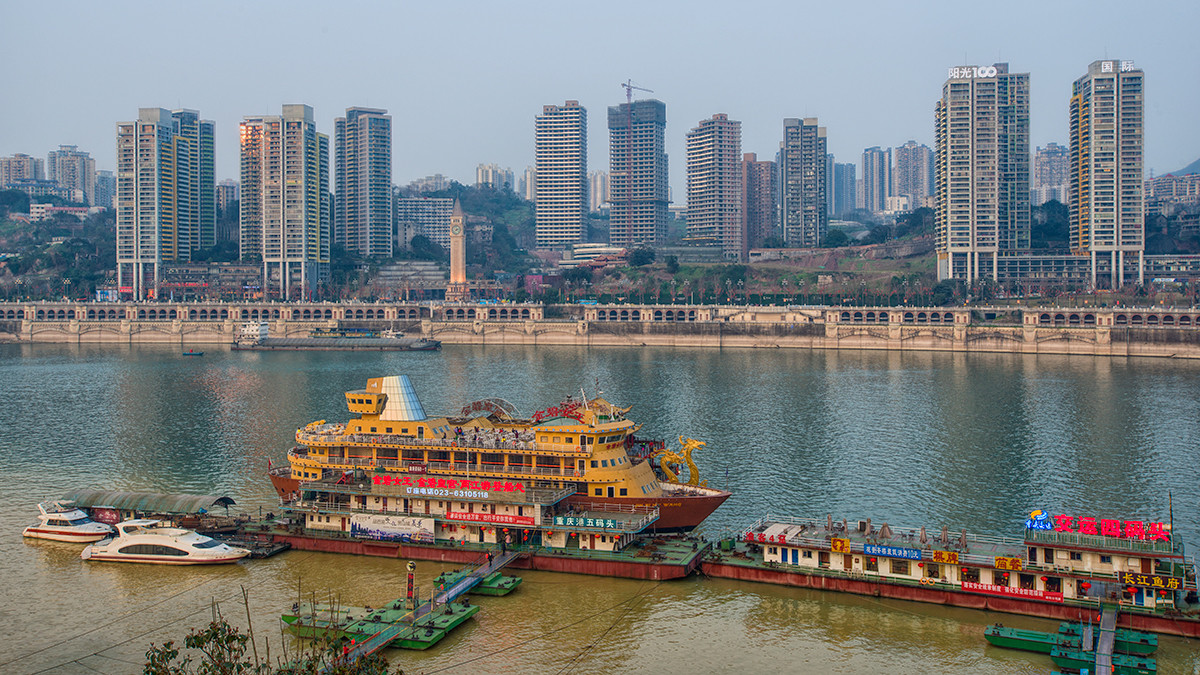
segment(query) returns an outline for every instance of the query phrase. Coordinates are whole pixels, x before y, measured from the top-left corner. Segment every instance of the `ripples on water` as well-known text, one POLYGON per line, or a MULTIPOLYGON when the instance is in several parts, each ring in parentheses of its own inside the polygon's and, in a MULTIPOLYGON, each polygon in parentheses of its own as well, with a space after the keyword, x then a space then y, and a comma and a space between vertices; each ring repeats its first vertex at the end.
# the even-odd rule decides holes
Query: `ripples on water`
MULTIPOLYGON (((0 568, 10 589, 0 610, 0 672, 31 672, 65 663, 56 672, 135 672, 149 642, 175 638, 206 620, 213 597, 241 624, 240 585, 249 587, 255 628, 281 649, 276 617, 301 594, 333 593, 348 604, 379 604, 400 595, 403 561, 293 552, 267 561, 208 569, 82 564, 77 546, 21 540, 36 501, 82 487, 232 495, 250 513, 274 504, 264 473, 267 458, 282 459, 296 428, 316 419, 344 420, 344 391, 363 387, 368 377, 408 373, 430 414, 454 410, 475 399, 499 395, 527 414, 598 386, 613 403, 632 406, 645 436, 674 439, 681 434, 708 442, 696 457, 709 483, 736 493, 705 525, 711 537, 737 530, 765 514, 845 518, 1016 536, 1029 510, 1166 520, 1168 491, 1174 492, 1176 530, 1194 548, 1197 536, 1200 422, 1200 364, 1183 361, 915 353, 451 346, 436 354, 238 353, 211 351, 203 358, 181 358, 175 347, 0 346, 0 455, 12 483, 0 496, 0 568), (56 644, 111 621, 101 630, 56 644)), ((531 573, 514 597, 482 600, 483 613, 428 654, 395 653, 406 672, 753 672, 1039 672, 1050 668, 1046 658, 985 648, 981 628, 998 617, 975 612, 752 584, 690 580, 667 584, 531 573)), ((1192 672, 1197 663, 1192 643, 1165 640, 1160 672, 1192 672)), ((1053 623, 1004 616, 1005 623, 1053 629, 1053 623)), ((419 580, 427 582, 443 567, 420 562, 419 580)))

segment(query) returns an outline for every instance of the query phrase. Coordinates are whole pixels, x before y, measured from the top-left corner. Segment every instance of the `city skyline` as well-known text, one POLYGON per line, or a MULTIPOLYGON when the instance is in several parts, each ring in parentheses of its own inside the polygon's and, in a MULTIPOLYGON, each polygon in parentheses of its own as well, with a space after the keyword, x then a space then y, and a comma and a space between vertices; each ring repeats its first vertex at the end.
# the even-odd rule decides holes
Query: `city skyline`
MULTIPOLYGON (((667 105, 666 151, 679 159, 669 179, 678 205, 685 190, 685 137, 694 122, 720 110, 743 122, 743 150, 769 158, 777 147, 780 120, 791 117, 819 117, 828 130, 829 150, 839 163, 857 160, 868 146, 897 147, 910 139, 933 146, 933 106, 947 67, 1008 61, 1015 71, 1031 73, 1031 145, 1067 144, 1070 86, 1087 63, 1119 53, 1147 72, 1146 176, 1177 170, 1200 156, 1200 130, 1190 123, 1190 114, 1200 103, 1190 70, 1200 50, 1185 34, 1200 10, 1190 5, 1169 7, 1168 12, 1122 13, 1118 23, 1105 11, 1075 12, 1072 5, 1023 5, 1002 14, 949 11, 950 6, 904 12, 884 4, 868 4, 864 10, 760 5, 734 18, 732 25, 779 47, 779 59, 697 53, 691 45, 729 29, 728 23, 702 22, 687 34, 668 30, 677 14, 667 7, 640 7, 638 22, 627 22, 619 8, 591 16, 583 29, 577 12, 552 15, 530 6, 474 6, 464 22, 448 7, 396 7, 370 26, 284 17, 277 37, 260 29, 280 19, 274 3, 266 3, 200 16, 187 36, 166 28, 173 15, 127 12, 81 4, 73 12, 54 12, 36 5, 5 6, 0 34, 17 53, 39 53, 33 26, 54 25, 59 34, 72 36, 65 53, 46 54, 1 76, 10 91, 33 92, 38 104, 0 110, 0 156, 24 153, 39 157, 65 143, 90 153, 100 171, 116 165, 111 126, 139 107, 198 108, 216 122, 217 180, 237 177, 236 125, 243 117, 287 103, 311 104, 319 131, 332 135, 334 119, 350 106, 388 108, 396 119, 393 183, 402 184, 438 172, 469 185, 478 163, 497 163, 518 172, 533 164, 533 120, 544 103, 574 99, 596 111, 624 101, 619 83, 630 77, 667 105), (863 32, 936 32, 939 39, 905 43, 902 55, 888 40, 855 54, 838 52, 835 30, 799 45, 783 39, 793 16, 804 11, 806 19, 863 32), (303 41, 302 68, 244 85, 220 73, 235 73, 245 58, 279 52, 285 39, 303 41), (181 71, 166 61, 143 63, 149 74, 125 83, 105 75, 155 46, 211 55, 208 67, 181 71), (393 85, 348 75, 341 44, 351 42, 400 74, 393 85), (440 52, 429 26, 454 24, 462 49, 440 52), (559 47, 581 55, 575 62, 539 59, 537 55, 559 47), (617 52, 606 49, 607 37, 620 27, 631 47, 617 52), (105 35, 111 56, 96 58, 94 35, 105 35), (804 61, 829 65, 793 71, 785 64, 804 61), (55 64, 59 57, 89 64, 77 69, 55 64), (89 100, 89 116, 73 112, 80 98, 89 100), (488 100, 488 115, 479 117, 477 100, 488 100), (1081 31, 1061 31, 1068 20, 1079 22, 1081 31), (508 58, 479 59, 507 49, 508 58), (437 105, 412 104, 426 98, 438 100, 437 105), (219 49, 221 44, 239 44, 239 50, 219 49)), ((591 171, 608 169, 606 130, 599 123, 590 127, 591 171)))

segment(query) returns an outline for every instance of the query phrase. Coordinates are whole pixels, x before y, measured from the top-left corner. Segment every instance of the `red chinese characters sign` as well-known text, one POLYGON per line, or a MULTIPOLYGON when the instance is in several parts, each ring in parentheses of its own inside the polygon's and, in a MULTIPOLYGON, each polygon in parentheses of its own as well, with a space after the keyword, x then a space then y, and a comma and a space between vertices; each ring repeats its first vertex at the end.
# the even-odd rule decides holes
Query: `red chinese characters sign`
POLYGON ((932 550, 929 560, 934 563, 941 563, 954 565, 959 564, 959 554, 955 551, 948 551, 932 550))
POLYGON ((1063 514, 1054 516, 1053 531, 1125 538, 1129 539, 1170 541, 1170 532, 1164 523, 1108 519, 1099 519, 1092 517, 1075 517, 1063 514))
POLYGON ((1174 577, 1134 573, 1132 572, 1124 572, 1119 575, 1122 583, 1132 586, 1140 586, 1158 589, 1173 590, 1179 590, 1181 587, 1181 579, 1174 577))
POLYGON ((579 402, 567 402, 558 406, 554 406, 545 410, 539 411, 533 414, 533 420, 539 422, 545 419, 549 419, 557 417, 566 417, 573 418, 582 423, 583 419, 582 413, 579 410, 580 406, 579 402))
POLYGON ((511 492, 525 493, 524 484, 505 481, 475 480, 471 479, 419 478, 403 475, 376 474, 373 478, 373 484, 378 485, 449 489, 454 490, 469 490, 501 492, 511 492))
POLYGON ((964 581, 960 584, 964 591, 970 592, 1048 601, 1062 603, 1064 597, 1061 592, 1050 592, 1033 589, 1016 588, 1012 587, 964 581))

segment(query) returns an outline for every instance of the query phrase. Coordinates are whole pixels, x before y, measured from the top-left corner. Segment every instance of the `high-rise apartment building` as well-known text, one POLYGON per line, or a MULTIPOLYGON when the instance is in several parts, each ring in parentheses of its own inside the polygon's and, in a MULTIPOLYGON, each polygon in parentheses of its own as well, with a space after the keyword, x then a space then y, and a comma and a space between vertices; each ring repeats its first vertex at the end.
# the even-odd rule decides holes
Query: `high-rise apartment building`
POLYGON ((933 150, 927 146, 911 140, 893 150, 894 167, 892 173, 892 196, 907 197, 911 208, 915 209, 921 206, 922 201, 933 194, 934 169, 933 150))
POLYGON ((477 165, 475 187, 483 187, 485 186, 501 190, 515 190, 514 175, 513 169, 501 167, 497 164, 481 164, 477 165))
POLYGON ((830 186, 834 196, 832 201, 833 205, 832 214, 844 214, 858 208, 858 192, 857 165, 853 163, 835 163, 830 186))
POLYGON ((114 172, 109 170, 97 170, 96 175, 95 200, 94 206, 98 206, 110 209, 114 208, 114 203, 116 192, 116 178, 114 172))
POLYGON ((1064 204, 1069 204, 1070 176, 1070 149, 1052 142, 1045 147, 1038 147, 1033 160, 1031 203, 1035 206, 1039 206, 1051 200, 1056 200, 1064 204))
POLYGON ((450 248, 450 226, 455 200, 450 198, 415 197, 396 199, 397 240, 400 246, 408 247, 415 236, 422 235, 444 248, 450 248))
POLYGON ((521 176, 518 192, 525 200, 532 202, 536 202, 536 169, 528 165, 521 176))
POLYGON ((742 198, 743 228, 747 242, 747 249, 760 247, 769 238, 776 234, 777 170, 775 161, 758 161, 755 153, 745 153, 741 161, 742 177, 742 198))
POLYGON ((610 243, 614 246, 631 247, 639 245, 652 246, 665 240, 669 205, 668 159, 665 149, 665 103, 654 99, 647 99, 608 107, 608 124, 610 136, 610 243))
POLYGON ((58 183, 60 187, 69 189, 79 194, 83 198, 75 200, 91 205, 96 205, 95 195, 96 179, 95 160, 86 152, 80 152, 75 145, 60 145, 58 150, 48 152, 47 163, 49 179, 58 183))
POLYGON ((6 187, 18 181, 36 181, 45 180, 44 163, 42 159, 21 153, 17 153, 9 157, 0 158, 0 187, 6 187))
POLYGON ((360 107, 347 108, 345 116, 336 118, 334 124, 335 185, 333 227, 333 242, 342 246, 347 252, 361 256, 391 258, 393 253, 392 152, 392 119, 386 110, 360 107))
POLYGON ((1100 276, 1098 267, 1107 268, 1110 287, 1119 287, 1135 278, 1140 285, 1144 280, 1144 198, 1143 189, 1144 133, 1143 71, 1134 67, 1132 61, 1104 60, 1091 63, 1086 74, 1075 81, 1070 102, 1070 240, 1073 253, 1090 256, 1091 284, 1095 287, 1100 276))
POLYGON ((231 179, 225 179, 216 184, 216 203, 218 211, 222 213, 226 212, 234 202, 239 201, 239 184, 237 180, 231 179))
POLYGON ((823 241, 828 227, 827 190, 826 128, 818 126, 818 118, 786 118, 784 122, 784 139, 781 144, 780 187, 780 214, 783 238, 787 245, 793 247, 817 247, 823 241))
POLYGON ((201 120, 198 110, 178 109, 171 113, 181 145, 176 159, 181 177, 178 195, 178 214, 180 231, 186 233, 187 245, 191 251, 212 247, 215 243, 216 208, 215 201, 215 123, 210 120, 201 120))
POLYGON ((747 245, 742 206, 741 123, 718 113, 689 131, 686 138, 687 192, 687 218, 686 232, 688 240, 709 242, 721 248, 725 258, 730 260, 745 261, 747 257, 747 245))
POLYGON ((562 250, 585 239, 587 209, 587 112, 577 101, 569 100, 562 106, 544 105, 542 114, 535 118, 536 204, 536 248, 562 250))
POLYGON ((186 195, 190 182, 188 157, 190 142, 177 133, 178 126, 170 111, 158 108, 141 108, 137 120, 117 123, 116 172, 117 185, 116 214, 117 273, 119 292, 139 300, 157 297, 158 287, 162 279, 162 265, 190 259, 189 229, 180 220, 181 195, 186 195))
POLYGON ((962 279, 970 282, 983 278, 997 279, 997 260, 1001 251, 1029 248, 1030 232, 1029 184, 1029 73, 1010 73, 1006 62, 988 66, 951 67, 935 110, 935 152, 936 244, 939 279, 962 279))
POLYGON ((602 171, 594 171, 589 173, 589 208, 590 212, 599 212, 602 206, 606 206, 609 204, 610 192, 610 182, 608 172, 602 171))
POLYGON ((240 126, 241 161, 239 246, 243 260, 258 258, 262 261, 264 295, 276 294, 280 297, 310 297, 312 289, 328 276, 331 209, 329 194, 329 137, 317 131, 312 108, 302 104, 284 104, 281 115, 246 117, 240 126))
POLYGON ((875 146, 864 150, 862 157, 863 200, 865 209, 874 213, 885 211, 887 207, 887 199, 891 194, 891 166, 892 154, 890 149, 885 150, 875 146))

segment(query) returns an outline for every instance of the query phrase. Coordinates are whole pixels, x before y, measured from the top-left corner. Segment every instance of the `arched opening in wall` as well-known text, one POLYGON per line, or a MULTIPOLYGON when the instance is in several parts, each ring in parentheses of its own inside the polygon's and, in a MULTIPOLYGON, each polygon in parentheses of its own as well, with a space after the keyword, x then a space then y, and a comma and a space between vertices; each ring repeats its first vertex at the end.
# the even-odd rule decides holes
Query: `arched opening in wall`
POLYGON ((916 323, 923 324, 928 322, 928 318, 926 312, 918 312, 916 319, 916 323))
POLYGON ((620 320, 629 320, 630 316, 628 310, 621 310, 619 316, 620 320))
POLYGON ((1068 316, 1068 323, 1071 325, 1080 325, 1081 321, 1080 315, 1073 313, 1068 316))
POLYGON ((840 320, 843 322, 849 322, 851 318, 851 314, 847 311, 843 311, 840 316, 840 320))
POLYGON ((1175 317, 1172 315, 1165 315, 1162 319, 1162 324, 1165 326, 1175 326, 1175 317))
POLYGON ((1049 325, 1051 322, 1051 318, 1049 314, 1044 313, 1039 315, 1038 321, 1040 325, 1049 325))
POLYGON ((220 318, 223 319, 227 319, 229 318, 229 314, 228 310, 224 309, 223 309, 221 310, 220 311, 220 318))
POLYGON ((45 318, 45 310, 39 309, 36 316, 38 320, 46 319, 45 318))
POLYGON ((865 317, 861 311, 856 311, 853 315, 853 321, 857 323, 861 323, 865 317))
POLYGON ((1159 315, 1148 315, 1146 321, 1147 325, 1152 325, 1156 326, 1159 325, 1159 315))
POLYGON ((1144 322, 1143 318, 1140 314, 1136 314, 1131 317, 1130 322, 1133 325, 1142 325, 1144 322))
POLYGON ((876 315, 874 311, 867 311, 864 316, 865 321, 869 323, 874 323, 876 320, 876 315))
POLYGON ((693 310, 689 310, 688 313, 688 321, 695 321, 696 319, 696 312, 693 310))
POLYGON ((333 317, 333 310, 326 308, 323 313, 323 317, 326 319, 332 319, 333 317))
POLYGON ((903 316, 903 322, 908 323, 912 323, 914 320, 914 314, 911 312, 905 312, 903 316))
POLYGON ((497 317, 497 310, 495 309, 489 309, 488 312, 488 318, 491 319, 496 319, 497 317))
POLYGON ((272 310, 271 314, 273 319, 279 319, 280 317, 280 310, 272 310))
POLYGON ((1188 326, 1192 324, 1192 320, 1191 317, 1185 315, 1180 317, 1179 318, 1179 326, 1188 326))
POLYGON ((1115 325, 1126 325, 1129 323, 1129 319, 1127 315, 1123 314, 1118 314, 1115 318, 1115 325))
POLYGON ((138 312, 138 319, 142 320, 146 319, 146 311, 143 309, 139 309, 138 312))
POLYGON ((1096 318, 1094 314, 1085 314, 1083 317, 1083 324, 1093 326, 1096 324, 1096 318))
MULTIPOLYGON (((96 313, 94 309, 89 309, 87 313, 87 319, 91 320, 96 318, 96 313)), ((10 311, 8 318, 12 318, 10 311)))
POLYGON ((474 309, 468 309, 467 313, 467 317, 469 320, 473 320, 477 317, 476 310, 474 309))
POLYGON ((531 315, 530 314, 530 310, 526 309, 522 309, 524 310, 521 310, 521 318, 525 319, 529 319, 531 315))
POLYGON ((1065 325, 1066 321, 1065 315, 1061 313, 1054 314, 1053 324, 1056 326, 1065 325))
POLYGON ((662 321, 663 317, 663 313, 662 310, 654 310, 652 315, 654 321, 662 321))

